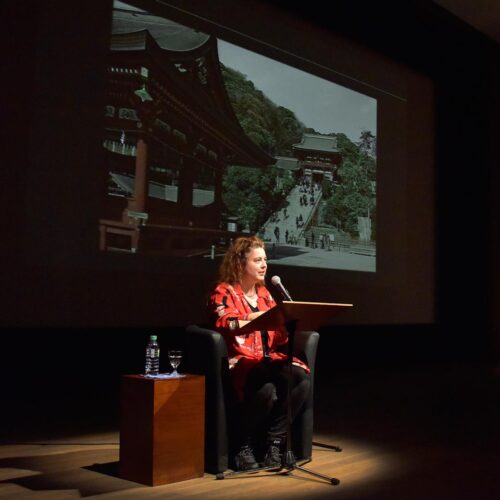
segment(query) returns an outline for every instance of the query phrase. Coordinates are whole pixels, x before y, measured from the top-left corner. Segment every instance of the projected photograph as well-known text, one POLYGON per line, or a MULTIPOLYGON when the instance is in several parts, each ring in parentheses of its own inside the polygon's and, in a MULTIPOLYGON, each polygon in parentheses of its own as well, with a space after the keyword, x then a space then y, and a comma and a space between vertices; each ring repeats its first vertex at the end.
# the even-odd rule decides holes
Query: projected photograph
POLYGON ((103 139, 105 166, 99 242, 101 251, 174 256, 189 259, 214 259, 223 254, 236 236, 255 233, 265 241, 269 261, 276 265, 296 266, 376 272, 376 129, 377 103, 376 99, 174 21, 117 0, 114 4, 112 31, 106 77, 106 100, 103 139))

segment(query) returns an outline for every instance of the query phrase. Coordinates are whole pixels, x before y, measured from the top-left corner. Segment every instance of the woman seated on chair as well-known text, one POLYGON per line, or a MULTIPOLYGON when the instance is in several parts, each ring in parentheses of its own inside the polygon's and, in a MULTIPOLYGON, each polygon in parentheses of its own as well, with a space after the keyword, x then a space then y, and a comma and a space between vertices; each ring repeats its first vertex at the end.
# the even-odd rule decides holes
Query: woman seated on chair
MULTIPOLYGON (((263 241, 255 236, 237 238, 223 257, 219 272, 219 281, 208 302, 209 315, 214 327, 224 336, 227 345, 232 386, 236 395, 235 412, 231 415, 230 430, 230 467, 236 470, 251 470, 260 468, 253 450, 262 449, 262 456, 257 456, 265 468, 281 468, 287 428, 287 396, 288 370, 286 348, 288 337, 285 329, 274 331, 255 331, 242 335, 237 332, 241 327, 277 305, 264 283, 267 267, 266 254, 263 241), (256 431, 263 428, 265 434, 261 442, 256 442, 256 431)), ((310 389, 309 368, 301 361, 294 357, 292 366, 291 389, 291 399, 292 419, 297 414, 305 401, 310 389)))

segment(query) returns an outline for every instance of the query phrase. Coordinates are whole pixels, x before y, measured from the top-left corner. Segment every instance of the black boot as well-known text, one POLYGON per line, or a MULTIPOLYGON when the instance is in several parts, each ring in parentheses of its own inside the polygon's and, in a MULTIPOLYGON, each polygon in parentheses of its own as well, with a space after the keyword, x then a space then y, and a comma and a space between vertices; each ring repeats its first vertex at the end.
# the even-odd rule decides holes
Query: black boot
POLYGON ((275 439, 269 442, 266 454, 264 458, 263 466, 270 468, 276 468, 278 469, 282 467, 282 457, 281 453, 282 441, 279 439, 275 439))
POLYGON ((252 450, 249 445, 244 445, 246 446, 241 447, 239 451, 234 455, 233 460, 232 469, 239 471, 250 471, 259 468, 259 465, 256 460, 252 450))

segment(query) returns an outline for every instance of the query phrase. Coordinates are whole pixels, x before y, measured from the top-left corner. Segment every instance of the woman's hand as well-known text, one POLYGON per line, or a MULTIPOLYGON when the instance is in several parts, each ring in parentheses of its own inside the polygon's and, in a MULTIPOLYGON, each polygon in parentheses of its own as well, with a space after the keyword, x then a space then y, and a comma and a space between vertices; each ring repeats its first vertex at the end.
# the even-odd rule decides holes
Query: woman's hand
POLYGON ((265 313, 263 312, 267 312, 265 311, 256 311, 258 312, 253 312, 248 315, 248 321, 251 321, 257 318, 261 315, 265 313))
POLYGON ((245 326, 253 320, 257 318, 261 315, 265 313, 267 311, 257 311, 259 312, 254 312, 250 313, 247 317, 249 319, 245 320, 239 320, 239 328, 241 328, 245 326))

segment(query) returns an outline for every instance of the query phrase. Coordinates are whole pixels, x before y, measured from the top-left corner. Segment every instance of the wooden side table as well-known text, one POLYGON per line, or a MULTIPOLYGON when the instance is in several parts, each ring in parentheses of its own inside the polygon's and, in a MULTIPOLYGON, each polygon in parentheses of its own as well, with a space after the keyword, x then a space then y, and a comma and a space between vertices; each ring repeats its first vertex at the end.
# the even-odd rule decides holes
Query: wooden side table
POLYGON ((152 486, 170 483, 203 476, 204 470, 204 429, 205 377, 198 375, 189 375, 175 379, 153 379, 138 375, 124 375, 122 379, 120 435, 120 476, 125 479, 152 486))

